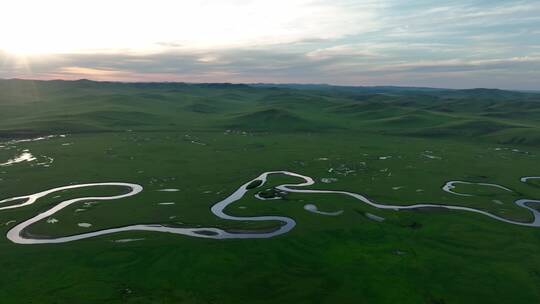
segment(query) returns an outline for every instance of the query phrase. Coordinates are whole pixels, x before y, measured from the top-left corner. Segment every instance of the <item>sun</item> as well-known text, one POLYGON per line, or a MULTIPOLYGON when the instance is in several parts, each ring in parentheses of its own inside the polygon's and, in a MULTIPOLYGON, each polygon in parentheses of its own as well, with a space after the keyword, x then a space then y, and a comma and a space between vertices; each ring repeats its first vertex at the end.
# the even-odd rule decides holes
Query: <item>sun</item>
POLYGON ((240 47, 262 46, 314 39, 334 38, 349 34, 353 22, 355 29, 368 27, 374 19, 370 11, 363 11, 360 15, 350 13, 347 9, 309 0, 241 0, 230 0, 210 1, 188 0, 177 1, 165 0, 141 1, 115 0, 96 0, 92 1, 72 0, 45 1, 41 0, 18 0, 1 3, 2 16, 0 20, 0 49, 15 54, 31 54, 109 51, 114 50, 143 52, 154 51, 173 46, 186 49, 214 49, 240 47))

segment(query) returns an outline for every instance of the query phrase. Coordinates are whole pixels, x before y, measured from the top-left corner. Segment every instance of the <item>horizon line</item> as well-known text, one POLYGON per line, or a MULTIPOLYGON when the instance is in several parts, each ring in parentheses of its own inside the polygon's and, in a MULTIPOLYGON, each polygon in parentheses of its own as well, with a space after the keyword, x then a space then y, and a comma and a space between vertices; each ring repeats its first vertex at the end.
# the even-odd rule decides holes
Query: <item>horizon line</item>
POLYGON ((325 86, 332 87, 355 88, 385 88, 383 87, 394 88, 421 89, 448 90, 448 91, 471 90, 495 90, 515 92, 525 92, 540 93, 540 89, 518 90, 520 89, 510 89, 495 87, 469 87, 455 88, 441 87, 419 86, 404 86, 388 84, 382 85, 350 85, 342 84, 320 83, 309 83, 287 82, 205 82, 168 81, 133 81, 111 80, 96 80, 87 78, 73 79, 61 79, 63 78, 45 79, 19 78, 15 77, 11 78, 0 78, 0 81, 11 81, 15 80, 24 81, 47 82, 60 81, 67 82, 88 81, 98 83, 108 83, 131 84, 161 84, 165 83, 172 84, 187 84, 191 85, 212 84, 249 85, 247 86, 262 85, 272 85, 279 86, 288 85, 311 86, 325 86))

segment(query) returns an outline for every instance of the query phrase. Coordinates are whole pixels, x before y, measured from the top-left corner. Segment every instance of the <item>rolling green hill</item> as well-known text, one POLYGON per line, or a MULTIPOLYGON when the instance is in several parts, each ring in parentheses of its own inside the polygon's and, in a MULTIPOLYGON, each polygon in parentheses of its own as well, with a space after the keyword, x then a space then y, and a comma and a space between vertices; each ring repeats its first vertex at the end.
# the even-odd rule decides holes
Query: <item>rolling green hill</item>
POLYGON ((540 94, 487 89, 458 90, 388 87, 340 87, 320 85, 259 85, 162 83, 127 83, 95 82, 87 80, 65 81, 0 80, 0 136, 12 137, 63 132, 113 132, 127 129, 141 131, 213 130, 220 131, 231 128, 257 132, 318 131, 338 130, 353 133, 361 132, 407 136, 438 138, 443 137, 458 140, 481 140, 487 142, 538 145, 540 130, 540 94))
POLYGON ((523 177, 540 177, 540 95, 487 89, 463 90, 387 87, 339 87, 323 85, 213 84, 0 80, 0 201, 15 197, 0 204, 0 303, 72 303, 83 304, 106 303, 257 303, 389 303, 419 304, 540 303, 540 228, 518 225, 533 220, 532 212, 515 204, 518 199, 540 199, 540 179, 523 177), (147 231, 117 232, 61 244, 15 245, 6 235, 13 227, 66 201, 86 197, 25 228, 24 236, 41 239, 75 235, 135 224, 182 228, 213 228, 236 233, 274 231, 283 224, 279 221, 230 220, 213 214, 211 207, 235 193, 245 183, 248 193, 223 210, 228 215, 246 218, 257 216, 285 216, 297 223, 290 232, 270 238, 211 239, 147 231), (294 176, 270 175, 266 183, 252 180, 264 172, 286 170, 311 177, 314 183, 304 189, 349 191, 391 208, 381 209, 338 193, 304 193, 276 190, 278 184, 304 182, 294 176), (96 182, 122 182, 138 184, 144 189, 136 195, 115 200, 97 198, 125 193, 126 189, 116 186, 66 188, 40 198, 32 204, 15 208, 2 208, 24 202, 20 197, 50 189, 96 182), (512 221, 512 224, 477 213, 431 207, 397 211, 395 207, 423 203, 473 208, 512 221), (450 187, 448 181, 463 181, 450 187))

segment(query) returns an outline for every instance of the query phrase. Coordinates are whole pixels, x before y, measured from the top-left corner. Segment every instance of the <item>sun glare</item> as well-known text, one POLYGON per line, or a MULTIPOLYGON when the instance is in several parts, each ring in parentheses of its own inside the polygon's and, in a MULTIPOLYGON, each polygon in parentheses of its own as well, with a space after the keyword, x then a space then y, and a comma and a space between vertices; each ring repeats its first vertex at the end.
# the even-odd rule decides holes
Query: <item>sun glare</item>
POLYGON ((165 0, 143 1, 111 1, 97 0, 92 2, 72 0, 45 1, 21 0, 2 4, 2 18, 0 18, 0 50, 18 54, 29 54, 117 50, 154 51, 166 48, 212 48, 283 43, 304 39, 336 37, 347 33, 348 29, 342 25, 357 19, 365 29, 373 20, 371 12, 367 9, 359 19, 357 15, 351 16, 342 8, 305 0, 245 1, 169 1, 165 0), (334 16, 340 16, 338 21, 334 16))

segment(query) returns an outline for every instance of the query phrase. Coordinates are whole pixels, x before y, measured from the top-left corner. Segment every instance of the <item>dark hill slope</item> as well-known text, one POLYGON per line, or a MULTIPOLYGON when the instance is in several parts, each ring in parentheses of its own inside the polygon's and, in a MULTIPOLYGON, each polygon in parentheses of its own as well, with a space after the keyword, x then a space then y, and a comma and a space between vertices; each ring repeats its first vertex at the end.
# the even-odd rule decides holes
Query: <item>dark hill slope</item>
POLYGON ((229 128, 253 131, 302 131, 321 132, 327 130, 333 126, 317 121, 312 121, 301 117, 288 111, 280 109, 272 108, 253 112, 236 115, 228 119, 224 126, 229 128))

